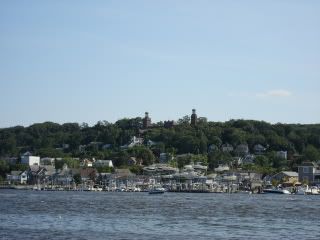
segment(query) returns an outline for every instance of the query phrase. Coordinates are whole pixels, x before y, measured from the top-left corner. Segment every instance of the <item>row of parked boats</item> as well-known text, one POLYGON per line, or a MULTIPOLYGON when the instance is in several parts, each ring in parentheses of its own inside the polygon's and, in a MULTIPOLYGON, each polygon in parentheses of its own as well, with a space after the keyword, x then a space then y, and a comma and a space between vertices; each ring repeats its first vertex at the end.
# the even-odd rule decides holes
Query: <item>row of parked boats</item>
POLYGON ((293 189, 275 188, 271 188, 263 189, 263 193, 269 194, 267 193, 278 194, 288 194, 305 195, 318 195, 320 194, 320 190, 319 187, 315 186, 311 187, 307 186, 301 186, 293 189))
MULTIPOLYGON (((154 184, 145 189, 142 189, 138 187, 121 187, 115 188, 103 187, 98 185, 92 186, 87 186, 75 189, 58 187, 52 188, 42 188, 38 185, 21 188, 22 189, 42 190, 53 191, 66 191, 64 190, 73 191, 94 191, 99 192, 103 191, 116 192, 148 192, 151 194, 162 194, 167 191, 174 192, 192 192, 199 193, 203 192, 214 193, 235 193, 250 194, 254 193, 275 194, 284 194, 307 195, 320 195, 320 188, 316 186, 309 187, 308 185, 291 188, 282 188, 279 184, 279 186, 275 188, 271 186, 261 190, 253 192, 249 190, 240 190, 232 187, 213 189, 211 191, 202 189, 171 189, 166 187, 159 184, 154 184)), ((20 189, 18 185, 15 189, 20 189)))

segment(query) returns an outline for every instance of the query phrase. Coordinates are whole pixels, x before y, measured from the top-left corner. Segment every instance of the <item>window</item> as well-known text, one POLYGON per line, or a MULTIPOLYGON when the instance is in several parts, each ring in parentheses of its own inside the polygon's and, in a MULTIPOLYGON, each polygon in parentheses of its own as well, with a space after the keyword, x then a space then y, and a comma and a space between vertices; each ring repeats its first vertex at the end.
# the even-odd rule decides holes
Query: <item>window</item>
POLYGON ((309 173, 309 168, 307 167, 303 167, 303 173, 309 173))

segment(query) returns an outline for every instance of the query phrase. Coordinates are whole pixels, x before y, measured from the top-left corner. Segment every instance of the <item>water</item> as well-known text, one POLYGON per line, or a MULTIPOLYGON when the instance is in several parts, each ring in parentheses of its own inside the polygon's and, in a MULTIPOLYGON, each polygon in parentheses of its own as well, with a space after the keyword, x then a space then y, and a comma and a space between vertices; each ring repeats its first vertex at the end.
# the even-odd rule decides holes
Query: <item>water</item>
POLYGON ((160 195, 150 195, 146 193, 138 193, 82 192, 59 192, 4 190, 0 190, 0 239, 123 239, 231 239, 320 239, 320 196, 268 195, 217 194, 167 193, 160 195))

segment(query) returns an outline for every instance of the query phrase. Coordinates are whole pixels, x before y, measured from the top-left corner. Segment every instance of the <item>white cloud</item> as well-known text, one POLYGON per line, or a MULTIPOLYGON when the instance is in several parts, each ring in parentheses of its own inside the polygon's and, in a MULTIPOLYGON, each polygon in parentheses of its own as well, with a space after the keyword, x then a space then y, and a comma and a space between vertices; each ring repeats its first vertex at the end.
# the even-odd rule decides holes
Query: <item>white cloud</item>
POLYGON ((255 95, 258 97, 288 97, 292 96, 292 92, 291 92, 287 90, 279 89, 274 89, 276 90, 271 90, 263 93, 259 93, 255 95))

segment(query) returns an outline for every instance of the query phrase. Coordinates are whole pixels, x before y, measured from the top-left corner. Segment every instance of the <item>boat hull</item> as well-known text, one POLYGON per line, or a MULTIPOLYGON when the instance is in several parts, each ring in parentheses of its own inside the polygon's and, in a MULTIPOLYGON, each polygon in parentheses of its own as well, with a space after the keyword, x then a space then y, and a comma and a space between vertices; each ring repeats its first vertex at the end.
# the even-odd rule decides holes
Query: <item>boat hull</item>
POLYGON ((149 191, 149 194, 163 194, 164 192, 165 191, 157 190, 152 190, 154 191, 149 191))
POLYGON ((265 189, 262 191, 266 194, 291 194, 288 190, 284 190, 272 189, 265 189))

